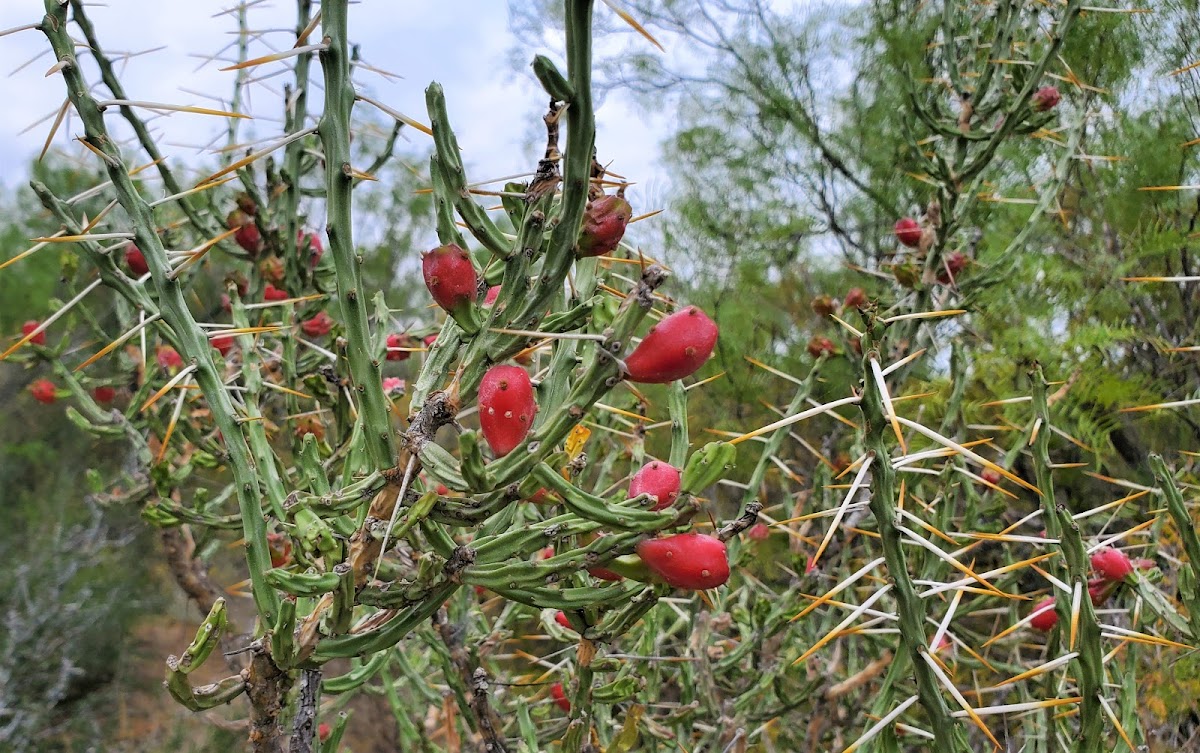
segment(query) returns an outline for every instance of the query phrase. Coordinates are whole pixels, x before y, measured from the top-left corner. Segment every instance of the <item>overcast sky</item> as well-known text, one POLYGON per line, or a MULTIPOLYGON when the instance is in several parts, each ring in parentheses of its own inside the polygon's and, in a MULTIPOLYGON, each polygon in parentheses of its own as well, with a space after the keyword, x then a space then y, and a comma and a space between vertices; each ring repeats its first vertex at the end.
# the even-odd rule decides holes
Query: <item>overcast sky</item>
MULTIPOLYGON (((507 3, 497 0, 364 0, 351 8, 350 32, 367 63, 405 77, 400 81, 361 71, 355 78, 372 97, 425 123, 424 89, 430 81, 439 80, 446 90, 451 118, 473 181, 530 170, 541 150, 535 142, 546 97, 527 67, 514 67, 509 60, 514 41, 508 27, 507 3)), ((213 107, 217 104, 185 90, 229 98, 235 73, 218 71, 224 64, 201 60, 233 41, 231 16, 217 14, 234 3, 223 0, 109 0, 88 9, 104 48, 111 54, 165 48, 127 61, 122 77, 128 95, 134 99, 213 107)), ((40 150, 65 94, 60 76, 43 77, 53 62, 45 36, 32 29, 0 38, 0 95, 4 107, 0 122, 0 182, 12 186, 24 180, 30 158, 40 150), (42 56, 12 75, 7 74, 43 52, 42 56), (22 135, 21 131, 42 118, 48 119, 22 135)), ((598 110, 598 144, 607 158, 615 158, 612 169, 637 181, 634 203, 643 207, 663 199, 667 179, 655 160, 670 117, 666 112, 647 115, 638 111, 627 97, 608 95, 598 110)), ((212 118, 187 113, 154 120, 172 161, 195 161, 220 125, 212 118)), ((252 29, 293 28, 294 4, 288 0, 266 0, 252 9, 249 23, 252 29)), ((42 16, 43 0, 0 0, 0 30, 38 21, 42 16)), ((82 131, 77 121, 59 130, 55 146, 80 155, 83 147, 68 141, 82 131)), ((544 53, 561 60, 561 35, 547 33, 544 53)), ((250 126, 259 137, 279 132, 281 124, 260 119, 250 126)), ((277 50, 292 46, 292 32, 264 37, 277 50)), ((270 94, 258 87, 255 105, 274 117, 277 110, 260 106, 270 94)), ((257 42, 251 54, 266 54, 273 50, 257 42)), ((281 76, 265 82, 277 90, 287 78, 281 76)), ((612 13, 598 2, 597 13, 612 13)), ((427 138, 412 131, 413 140, 427 138)))

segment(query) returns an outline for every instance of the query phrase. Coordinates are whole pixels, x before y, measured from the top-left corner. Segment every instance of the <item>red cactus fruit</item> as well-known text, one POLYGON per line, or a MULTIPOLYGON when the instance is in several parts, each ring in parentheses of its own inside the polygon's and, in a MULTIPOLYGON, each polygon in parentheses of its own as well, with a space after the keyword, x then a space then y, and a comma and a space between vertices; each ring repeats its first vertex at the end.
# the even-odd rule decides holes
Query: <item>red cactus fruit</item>
POLYGON ((637 553, 649 568, 671 586, 685 589, 700 590, 720 586, 726 582, 730 574, 725 543, 713 536, 694 533, 686 533, 646 540, 638 544, 637 553))
POLYGON ((653 461, 645 465, 634 474, 631 480, 629 490, 629 497, 633 498, 641 494, 649 494, 657 499, 652 510, 660 510, 672 505, 678 496, 681 484, 681 478, 680 471, 670 464, 658 461, 653 461))
POLYGON ((406 387, 406 383, 404 379, 393 377, 389 377, 382 380, 382 386, 386 395, 396 395, 403 394, 406 387))
POLYGON ((813 311, 819 316, 823 317, 828 316, 836 310, 836 304, 832 297, 828 295, 821 295, 814 298, 810 304, 813 311))
POLYGON ((263 240, 260 232, 257 226, 251 222, 240 226, 234 235, 234 239, 237 244, 251 255, 255 256, 263 249, 263 240))
POLYGON ((954 251, 945 256, 937 274, 937 281, 942 284, 947 284, 956 279, 959 273, 966 267, 969 262, 969 258, 963 253, 959 251, 954 251))
POLYGON ((266 302, 286 300, 291 297, 287 291, 276 287, 269 283, 264 287, 263 300, 266 302))
POLYGON ((127 245, 124 255, 126 265, 135 276, 140 277, 148 273, 149 269, 143 253, 135 244, 131 243, 127 245))
POLYGON ((705 313, 695 306, 689 306, 659 321, 626 360, 627 376, 630 381, 642 383, 667 383, 689 376, 699 369, 710 357, 715 346, 718 334, 717 326, 705 313))
POLYGON ((323 722, 318 725, 317 733, 319 741, 323 743, 329 739, 332 731, 329 724, 323 722))
POLYGON ((1033 109, 1038 112, 1045 112, 1057 106, 1061 98, 1060 94, 1056 87, 1052 86, 1041 87, 1034 95, 1032 99, 1033 109))
POLYGON ((115 398, 116 392, 112 386, 102 385, 93 389, 92 394, 94 400, 99 404, 106 405, 112 402, 115 398))
POLYGON ((1001 480, 1001 474, 995 470, 990 468, 986 468, 981 472, 980 477, 985 481, 992 484, 999 484, 1001 480))
POLYGON ((424 347, 428 348, 432 347, 436 341, 438 336, 437 334, 431 334, 423 338, 424 347))
POLYGON ((608 254, 617 248, 626 230, 627 225, 632 216, 632 208, 624 198, 618 195, 607 195, 588 203, 585 213, 577 248, 580 256, 591 257, 608 254))
POLYGON ((842 306, 847 309, 857 309, 863 307, 869 301, 865 292, 862 288, 855 287, 849 290, 846 295, 842 306))
POLYGON ((212 347, 218 350, 223 357, 228 355, 233 348, 234 344, 234 336, 226 335, 211 338, 210 343, 212 347))
POLYGON ((297 235, 297 243, 299 251, 302 257, 307 251, 310 267, 316 267, 323 255, 324 251, 322 242, 319 236, 316 232, 310 231, 298 230, 297 235))
POLYGON ((469 254, 462 248, 454 244, 448 244, 433 249, 424 255, 422 261, 423 278, 436 303, 445 310, 452 313, 470 305, 475 300, 478 281, 477 274, 469 254))
POLYGON ((259 263, 258 267, 260 275, 263 279, 273 283, 279 283, 283 281, 285 277, 285 268, 283 260, 276 256, 270 256, 259 263))
POLYGON ((562 683, 556 682, 550 686, 550 694, 554 701, 564 712, 569 713, 571 708, 570 702, 567 698, 562 683))
POLYGON ((536 504, 551 504, 555 502, 555 498, 551 496, 548 490, 543 487, 538 489, 539 490, 529 497, 528 496, 528 501, 536 504))
POLYGON ((479 388, 480 423, 485 439, 497 457, 506 455, 522 443, 529 432, 537 409, 532 386, 528 374, 520 367, 508 365, 493 366, 484 376, 479 388))
POLYGON ((606 568, 597 566, 588 569, 589 574, 598 579, 608 581, 619 581, 623 579, 623 576, 613 571, 606 568))
POLYGON ((450 494, 450 490, 446 485, 442 484, 438 484, 436 488, 436 493, 441 496, 446 496, 450 494))
POLYGON ((1044 600, 1036 605, 1033 611, 1033 617, 1029 624, 1035 629, 1043 632, 1047 632, 1054 628, 1058 620, 1058 616, 1055 610, 1055 599, 1052 597, 1044 600))
POLYGON ((268 533, 267 538, 272 567, 278 568, 284 566, 291 560, 292 544, 290 540, 286 535, 279 533, 268 533))
POLYGON ((764 523, 759 522, 750 527, 747 532, 747 537, 753 541, 764 541, 768 539, 770 535, 770 528, 764 523))
POLYGON ((168 370, 180 368, 183 366, 183 359, 173 347, 161 345, 156 349, 156 361, 161 368, 168 370))
POLYGON ((1116 586, 1114 582, 1102 577, 1088 580, 1088 591, 1090 600, 1094 607, 1099 607, 1104 603, 1112 593, 1116 586))
POLYGON ((569 618, 562 611, 558 611, 555 616, 555 620, 558 624, 567 629, 572 630, 574 629, 570 622, 569 618))
POLYGON ((812 357, 817 358, 823 355, 830 355, 834 354, 836 350, 832 341, 825 337, 815 336, 810 341, 807 346, 807 351, 812 357))
POLYGON ((386 359, 390 361, 402 361, 406 360, 411 356, 411 352, 406 350, 393 350, 397 348, 409 348, 413 346, 412 338, 406 334, 398 334, 394 333, 387 336, 386 343, 387 350, 386 355, 386 359))
POLYGON ((906 217, 897 221, 894 226, 894 232, 895 236, 900 243, 907 247, 914 248, 919 245, 922 231, 918 222, 911 218, 906 217))
POLYGON ((29 391, 32 397, 39 402, 47 405, 52 404, 56 401, 56 387, 54 383, 47 379, 39 379, 30 384, 29 391))
POLYGON ((483 305, 488 306, 492 305, 496 300, 500 291, 500 285, 489 287, 484 297, 483 305))
MULTIPOLYGON (((21 328, 23 336, 28 336, 32 333, 39 327, 41 323, 35 320, 29 320, 24 323, 21 328)), ((42 331, 30 338, 28 342, 37 345, 46 345, 46 333, 42 331)))
POLYGON ((311 337, 321 337, 327 335, 331 330, 334 324, 334 320, 324 311, 320 311, 313 317, 305 321, 301 324, 301 328, 305 334, 311 337))
POLYGON ((538 555, 538 560, 543 560, 548 559, 555 556, 555 551, 553 546, 547 546, 540 551, 538 555))
POLYGON ((1097 551, 1091 555, 1091 564, 1093 569, 1104 578, 1111 581, 1122 581, 1134 571, 1134 566, 1129 557, 1119 550, 1106 547, 1097 551))

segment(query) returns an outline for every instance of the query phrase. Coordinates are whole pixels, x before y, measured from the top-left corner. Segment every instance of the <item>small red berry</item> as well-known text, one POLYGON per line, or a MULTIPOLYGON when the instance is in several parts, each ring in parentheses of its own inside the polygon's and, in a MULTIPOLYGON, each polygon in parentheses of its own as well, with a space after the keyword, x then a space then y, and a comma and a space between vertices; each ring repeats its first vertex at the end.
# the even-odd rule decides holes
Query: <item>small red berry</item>
POLYGON ((694 306, 690 306, 659 321, 626 359, 627 376, 630 381, 642 383, 667 383, 689 376, 698 370, 710 357, 717 341, 718 331, 716 324, 702 311, 694 306))
POLYGON ((844 308, 849 309, 853 308, 856 309, 861 308, 869 301, 865 292, 862 288, 855 287, 848 291, 845 297, 843 304, 844 308))
POLYGON ((492 367, 484 376, 479 387, 479 408, 481 428, 485 439, 497 457, 506 455, 522 443, 529 432, 537 409, 531 382, 527 373, 517 366, 500 365, 492 367))
POLYGON ((570 702, 567 698, 562 683, 556 682, 550 686, 550 693, 555 703, 565 712, 569 713, 571 708, 570 702))
POLYGON ((102 385, 93 389, 92 396, 97 403, 104 405, 111 403, 115 399, 116 391, 112 386, 102 385))
POLYGON ((234 337, 229 335, 214 337, 210 341, 211 346, 219 351, 222 356, 227 356, 234 346, 234 337))
POLYGON ((1054 108, 1060 101, 1061 97, 1059 92, 1056 87, 1052 86, 1041 87, 1034 95, 1032 99, 1033 109, 1038 112, 1044 112, 1054 108))
POLYGON ((1134 565, 1128 556, 1123 552, 1114 548, 1105 547, 1092 554, 1091 559, 1092 568, 1100 575, 1111 581, 1122 581, 1134 571, 1134 565))
POLYGON ((754 541, 763 541, 768 539, 770 535, 770 528, 764 523, 759 522, 750 527, 747 532, 747 537, 754 541))
POLYGON ((305 334, 311 337, 321 337, 327 335, 331 330, 334 324, 333 320, 325 311, 320 311, 313 317, 305 321, 301 324, 301 328, 305 334))
POLYGON ((398 350, 401 348, 411 348, 413 344, 411 337, 406 334, 398 334, 394 333, 387 336, 386 341, 386 359, 390 361, 402 361, 406 360, 411 356, 411 352, 407 350, 398 350))
POLYGON ((652 510, 660 510, 672 505, 678 496, 681 484, 681 478, 680 471, 670 464, 658 461, 654 461, 645 465, 633 475, 629 489, 629 497, 634 498, 641 494, 648 494, 656 499, 652 510))
POLYGON ((730 573, 725 543, 713 536, 694 533, 686 533, 646 540, 638 544, 637 553, 648 567, 670 585, 677 588, 700 590, 720 586, 727 581, 730 573))
POLYGON ((469 254, 462 248, 454 244, 448 244, 436 248, 425 254, 422 259, 423 278, 427 287, 437 304, 448 312, 455 312, 469 305, 475 300, 478 282, 477 273, 469 254))
POLYGON ((980 475, 981 479, 991 484, 996 485, 1000 483, 1001 479, 1001 474, 995 470, 990 468, 985 468, 980 475))
POLYGON ((156 361, 160 367, 167 370, 181 368, 183 365, 183 359, 173 347, 162 345, 156 349, 156 361))
POLYGON ((835 353, 835 347, 832 341, 827 338, 818 336, 812 338, 807 346, 807 351, 812 357, 817 358, 823 355, 831 355, 835 353))
POLYGON ((148 273, 149 269, 142 251, 134 244, 130 243, 126 248, 124 255, 126 265, 133 274, 140 277, 148 273))
POLYGON ((264 289, 263 298, 266 302, 281 301, 290 298, 290 294, 285 290, 277 288, 273 284, 267 283, 264 289))
POLYGON ((921 228, 918 222, 911 218, 906 217, 897 221, 894 226, 894 230, 895 236, 900 243, 908 247, 913 248, 917 247, 920 241, 921 235, 921 228))
MULTIPOLYGON (((40 326, 40 322, 33 320, 28 320, 22 326, 22 336, 28 336, 36 330, 40 326)), ((37 345, 45 345, 46 341, 46 335, 44 330, 30 338, 28 342, 37 345)))
POLYGON ((263 248, 263 242, 261 234, 257 226, 251 222, 240 226, 237 230, 234 236, 235 242, 252 256, 256 256, 263 248))
POLYGON ((556 501, 545 488, 540 488, 534 494, 528 497, 528 501, 537 504, 551 504, 556 501))
POLYGON ((436 493, 441 496, 446 496, 450 494, 450 490, 446 485, 442 484, 438 484, 436 488, 436 493))
POLYGON ((1035 606, 1032 619, 1029 624, 1037 630, 1044 632, 1048 632, 1057 624, 1058 616, 1055 610, 1055 598, 1048 598, 1035 606))
POLYGON ((558 611, 555 616, 555 621, 563 627, 570 630, 574 630, 568 617, 562 611, 558 611))
POLYGON ((318 725, 318 738, 321 743, 326 742, 329 738, 332 731, 330 725, 323 722, 318 725))
POLYGON ((632 207, 623 197, 616 195, 606 195, 588 203, 585 212, 577 248, 579 256, 590 257, 608 254, 618 247, 632 216, 632 207))
POLYGON ((29 391, 32 397, 39 402, 47 405, 52 404, 56 401, 56 387, 54 383, 47 379, 39 379, 30 384, 29 391))

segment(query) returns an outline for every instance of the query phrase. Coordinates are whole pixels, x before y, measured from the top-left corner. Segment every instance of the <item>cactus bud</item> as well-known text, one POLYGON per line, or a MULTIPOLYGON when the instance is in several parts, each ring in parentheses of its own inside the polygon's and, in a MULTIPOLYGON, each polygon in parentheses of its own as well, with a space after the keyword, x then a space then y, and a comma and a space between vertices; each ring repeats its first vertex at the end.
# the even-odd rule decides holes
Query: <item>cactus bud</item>
POLYGON ((572 626, 568 617, 562 611, 558 611, 555 616, 555 621, 563 627, 569 630, 574 630, 573 626, 572 626))
POLYGON ((1047 598, 1035 606, 1032 619, 1029 624, 1035 629, 1043 632, 1047 632, 1054 628, 1058 620, 1058 616, 1055 610, 1055 598, 1047 598))
POLYGON ((626 360, 627 377, 630 381, 642 383, 667 383, 689 376, 699 369, 711 355, 717 341, 718 329, 711 319, 695 306, 690 306, 667 317, 652 327, 647 335, 626 360))
POLYGON ((258 266, 260 275, 263 279, 273 283, 279 283, 283 281, 285 277, 285 268, 282 259, 276 256, 271 256, 260 262, 258 266))
MULTIPOLYGON (((29 320, 24 323, 21 328, 23 336, 28 336, 36 330, 40 326, 40 322, 35 320, 29 320)), ((37 345, 46 345, 46 333, 42 331, 30 338, 28 342, 37 345)))
POLYGON ((481 429, 487 442, 497 457, 506 455, 518 446, 528 434, 537 410, 532 387, 528 374, 518 366, 498 365, 490 369, 484 376, 479 387, 479 408, 481 429))
POLYGON ((311 434, 319 441, 323 440, 325 435, 325 429, 323 423, 315 416, 307 416, 297 420, 294 431, 294 435, 300 440, 305 436, 311 434))
POLYGON ((813 358, 817 358, 823 355, 833 355, 836 349, 832 341, 827 338, 818 336, 814 336, 809 342, 807 346, 807 351, 813 358))
POLYGON ((632 207, 621 195, 606 195, 588 203, 585 213, 577 248, 578 255, 585 257, 593 257, 610 253, 618 247, 632 214, 632 207))
POLYGON ((320 311, 313 317, 305 321, 301 324, 301 328, 305 334, 311 337, 319 337, 327 335, 334 325, 334 320, 324 311, 320 311))
POLYGON ((750 540, 758 542, 764 541, 768 539, 770 535, 770 528, 764 523, 759 522, 750 527, 747 531, 747 535, 750 540))
POLYGON ((1092 554, 1091 559, 1092 568, 1105 579, 1112 581, 1122 581, 1134 571, 1134 566, 1129 557, 1119 550, 1105 547, 1092 554))
POLYGON ((825 317, 833 313, 836 309, 836 304, 830 295, 821 295, 814 298, 810 304, 812 309, 818 316, 825 317))
POLYGON ((680 471, 670 464, 658 461, 654 461, 645 465, 632 477, 629 489, 629 497, 633 498, 641 494, 648 494, 654 497, 656 501, 652 509, 657 511, 665 508, 674 503, 679 493, 681 481, 680 471))
POLYGON ((1052 109, 1057 106, 1061 99, 1060 94, 1056 87, 1052 86, 1046 86, 1038 90, 1033 96, 1032 101, 1033 109, 1037 112, 1045 112, 1052 109))
POLYGON ((230 229, 237 229, 249 224, 253 223, 253 218, 246 213, 239 209, 234 209, 226 215, 226 226, 230 229))
POLYGON ((894 226, 894 234, 898 241, 905 246, 912 248, 917 247, 920 242, 921 236, 921 229, 919 224, 916 220, 906 217, 897 221, 894 226))
POLYGON ((686 533, 655 539, 649 539, 638 544, 637 553, 648 567, 666 583, 676 588, 700 590, 716 587, 726 583, 730 573, 725 543, 713 536, 694 533, 686 533))
POLYGON ((844 309, 859 309, 866 305, 868 301, 865 291, 861 288, 855 287, 850 290, 846 295, 843 304, 844 309))
POLYGON ((30 384, 29 391, 32 397, 39 402, 47 405, 52 404, 56 401, 56 387, 54 383, 47 379, 39 379, 30 384))
POLYGON ((238 209, 248 215, 256 215, 258 210, 257 204, 247 193, 239 193, 235 199, 238 209))
POLYGON ((474 300, 477 293, 478 280, 476 271, 469 255, 464 249, 454 244, 447 244, 434 249, 424 255, 422 261, 423 276, 427 287, 438 305, 452 315, 468 307, 474 300))
POLYGON ((984 481, 994 485, 1000 483, 1001 479, 1001 475, 996 471, 990 468, 986 468, 981 472, 980 476, 984 481))
POLYGON ((135 276, 140 277, 148 273, 149 269, 142 251, 135 244, 131 243, 127 245, 124 255, 126 265, 135 276))

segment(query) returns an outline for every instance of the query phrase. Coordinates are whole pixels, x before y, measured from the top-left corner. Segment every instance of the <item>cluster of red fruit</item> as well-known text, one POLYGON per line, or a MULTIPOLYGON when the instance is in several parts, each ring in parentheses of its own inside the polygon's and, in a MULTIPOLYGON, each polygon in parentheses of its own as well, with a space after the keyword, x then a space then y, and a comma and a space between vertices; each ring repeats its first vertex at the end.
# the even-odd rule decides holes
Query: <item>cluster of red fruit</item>
MULTIPOLYGON (((1099 607, 1106 601, 1118 585, 1123 582, 1137 569, 1149 569, 1154 567, 1154 561, 1145 559, 1133 560, 1119 550, 1106 547, 1094 552, 1090 558, 1091 566, 1098 576, 1088 581, 1088 593, 1093 606, 1099 607)), ((1034 607, 1029 625, 1040 631, 1047 632, 1056 626, 1059 617, 1055 609, 1055 599, 1051 597, 1044 600, 1034 607)))

